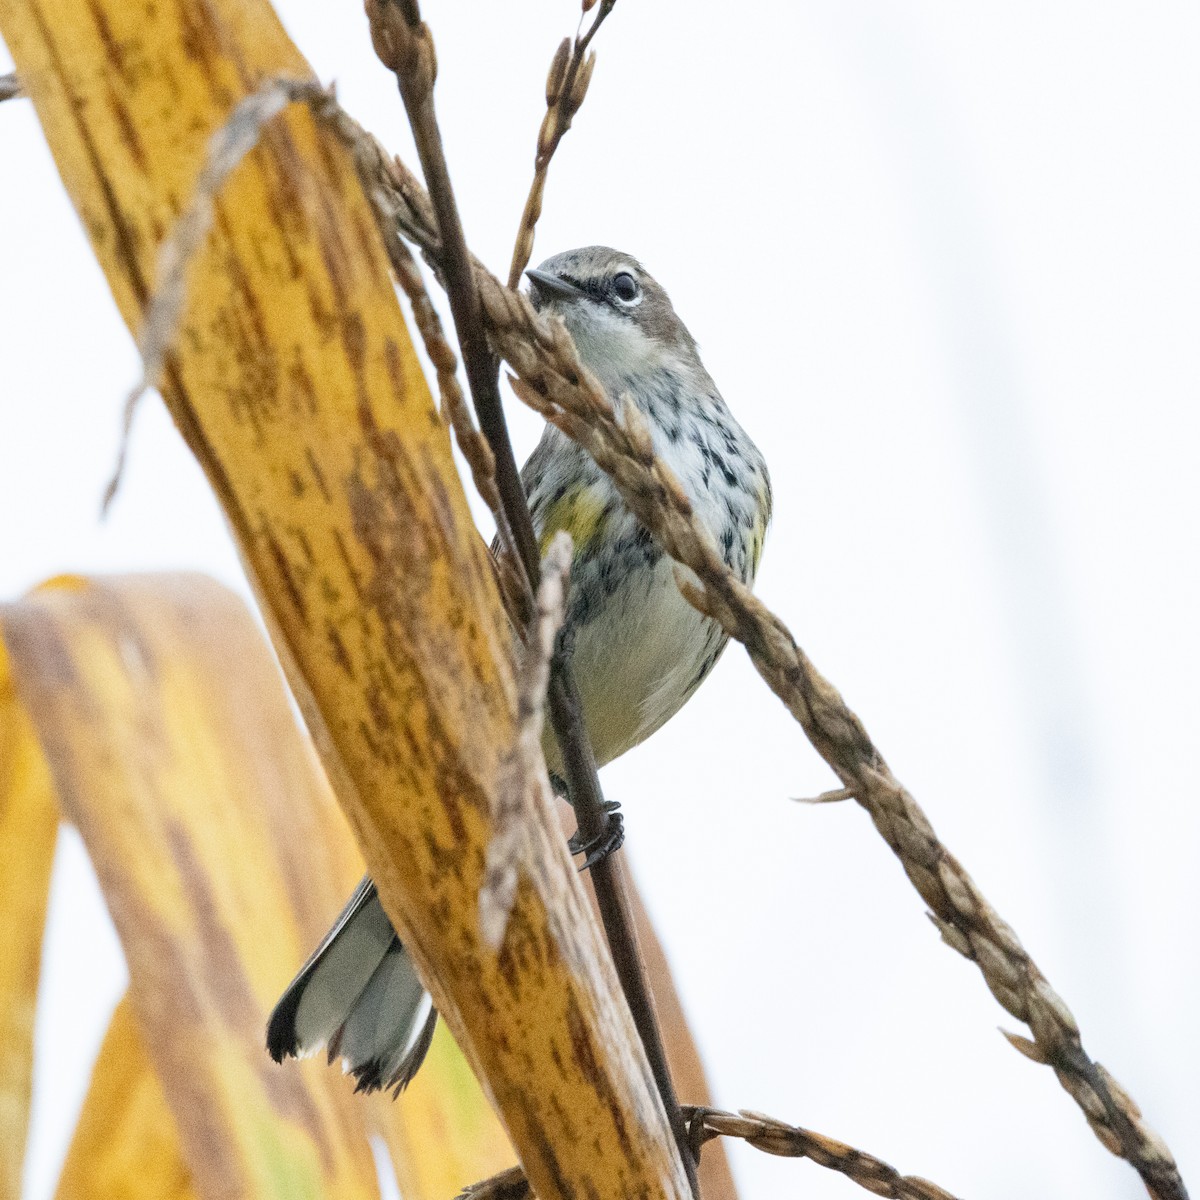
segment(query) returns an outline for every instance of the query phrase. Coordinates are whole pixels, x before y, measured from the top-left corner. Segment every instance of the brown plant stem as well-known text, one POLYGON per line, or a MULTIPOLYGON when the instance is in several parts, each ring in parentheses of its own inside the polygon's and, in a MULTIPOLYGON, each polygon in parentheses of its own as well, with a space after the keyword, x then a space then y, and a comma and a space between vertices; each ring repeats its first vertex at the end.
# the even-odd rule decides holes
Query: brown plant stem
POLYGON ((495 454, 497 483, 506 512, 519 515, 513 522, 513 533, 532 586, 538 582, 538 549, 531 522, 519 520, 520 510, 527 507, 503 412, 497 377, 497 361, 488 345, 478 293, 443 148, 432 95, 437 66, 432 40, 415 0, 367 0, 367 11, 376 52, 381 61, 395 74, 417 147, 440 244, 437 260, 455 324, 469 386, 482 429, 495 454))
MULTIPOLYGON (((896 1200, 956 1200, 952 1194, 923 1178, 903 1175, 881 1159, 824 1135, 748 1111, 732 1113, 709 1108, 688 1106, 684 1110, 690 1134, 697 1148, 717 1136, 736 1137, 767 1153, 784 1157, 805 1158, 820 1166, 835 1172, 875 1195, 896 1200)), ((457 1200, 527 1200, 533 1193, 520 1167, 514 1167, 464 1189, 457 1200)))
POLYGON ((518 667, 518 724, 515 742, 503 766, 493 835, 488 846, 484 883, 479 896, 480 922, 485 940, 498 951, 502 946, 519 880, 523 856, 532 840, 528 824, 540 812, 553 811, 553 795, 541 748, 548 686, 558 633, 564 622, 573 546, 569 533, 560 530, 552 539, 545 556, 530 629, 518 667), (525 802, 525 789, 536 786, 542 802, 536 809, 525 802))
POLYGON ((20 97, 22 93, 19 79, 14 72, 0 76, 0 102, 20 97))
POLYGON ((468 465, 476 491, 488 506, 496 525, 497 539, 493 557, 501 593, 514 628, 522 630, 529 619, 533 603, 530 585, 521 565, 514 536, 496 482, 495 458, 489 442, 476 427, 457 377, 457 357, 445 337, 439 316, 430 299, 415 258, 393 228, 385 234, 386 247, 393 270, 412 307, 414 321, 437 375, 442 414, 453 430, 460 450, 468 465))
MULTIPOLYGON (((432 40, 415 0, 367 0, 367 11, 377 56, 396 76, 426 178, 440 245, 437 261, 443 277, 480 426, 494 455, 497 486, 532 590, 536 590, 540 574, 536 538, 507 429, 498 387, 498 363, 488 342, 473 261, 468 252, 445 157, 432 96, 437 67, 432 40)), ((694 1196, 699 1196, 695 1168, 671 1077, 618 865, 612 856, 592 870, 592 879, 615 966, 643 1045, 694 1196)), ((568 664, 557 661, 551 677, 548 699, 551 722, 562 750, 566 780, 583 841, 594 839, 604 830, 607 819, 594 758, 583 722, 579 697, 568 664)))
POLYGON ((764 1115, 744 1110, 736 1114, 708 1108, 697 1107, 684 1110, 690 1129, 699 1144, 718 1136, 736 1137, 767 1153, 779 1156, 804 1158, 840 1174, 873 1194, 897 1200, 956 1200, 952 1194, 923 1178, 902 1175, 888 1164, 872 1155, 813 1131, 789 1125, 764 1115))
MULTIPOLYGON (((695 1163, 675 1089, 637 935, 620 849, 595 862, 589 871, 614 964, 653 1073, 694 1195, 700 1194, 695 1163)), ((548 706, 553 727, 559 736, 567 785, 576 815, 580 837, 584 844, 602 834, 607 818, 592 749, 583 725, 580 699, 569 670, 559 661, 549 683, 548 706), (582 736, 563 737, 562 730, 582 732, 582 736)))

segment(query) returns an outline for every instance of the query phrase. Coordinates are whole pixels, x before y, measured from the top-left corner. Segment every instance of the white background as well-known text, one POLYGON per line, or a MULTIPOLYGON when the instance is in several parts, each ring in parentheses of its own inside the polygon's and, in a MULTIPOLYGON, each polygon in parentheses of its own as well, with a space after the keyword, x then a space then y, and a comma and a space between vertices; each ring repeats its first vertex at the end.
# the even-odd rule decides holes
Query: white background
MULTIPOLYGON (((1200 15, 1184 3, 724 3, 622 1, 600 36, 593 91, 553 166, 535 257, 598 241, 637 253, 669 290, 732 407, 769 456, 778 504, 759 589, 864 719, 885 755, 1079 1017, 1087 1048, 1129 1088, 1200 1188, 1197 731, 1200 727, 1197 530, 1200 355, 1200 15)), ((896 862, 857 806, 803 807, 788 802, 836 783, 736 647, 688 709, 652 742, 606 771, 606 789, 625 806, 631 856, 668 949, 721 1106, 756 1108, 848 1141, 970 1197, 1140 1197, 1133 1171, 1101 1149, 1050 1072, 1019 1057, 995 1030, 1012 1026, 973 968, 942 945, 896 862)), ((138 371, 135 356, 24 102, 0 108, 1 594, 10 597, 52 573, 199 567, 246 591, 215 502, 155 398, 139 414, 126 482, 106 525, 96 511, 115 453, 120 399, 138 371)), ((436 96, 471 245, 503 274, 527 184, 548 59, 577 12, 567 0, 427 1, 442 67, 436 96)), ((28 1179, 32 1200, 48 1196, 107 1016, 124 984, 119 952, 77 843, 66 837, 53 899, 28 1179)), ((358 5, 281 4, 290 33, 354 114, 415 163, 391 79, 374 60, 358 5)), ((744 1196, 862 1194, 817 1167, 732 1147, 744 1196)), ((514 400, 508 405, 520 453, 533 447, 539 423, 514 400)))

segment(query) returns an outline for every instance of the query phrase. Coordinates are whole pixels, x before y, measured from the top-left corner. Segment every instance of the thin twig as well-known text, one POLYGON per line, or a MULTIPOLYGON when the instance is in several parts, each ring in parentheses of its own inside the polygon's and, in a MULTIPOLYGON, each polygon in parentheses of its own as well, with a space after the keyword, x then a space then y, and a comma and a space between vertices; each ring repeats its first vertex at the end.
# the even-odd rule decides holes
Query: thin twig
POLYGON ((570 534, 560 530, 551 542, 543 561, 532 633, 525 646, 524 659, 518 674, 518 718, 515 742, 503 766, 497 790, 500 800, 495 816, 495 828, 488 847, 484 882, 479 895, 480 925, 485 940, 494 950, 501 946, 516 893, 524 846, 529 842, 526 822, 532 812, 553 810, 553 793, 546 770, 542 742, 547 690, 557 637, 565 616, 567 591, 573 548, 570 534), (544 802, 534 808, 527 803, 528 790, 536 787, 544 802))
MULTIPOLYGON (((536 223, 540 216, 549 164, 559 144, 580 108, 586 95, 595 64, 595 53, 588 55, 588 48, 596 33, 615 5, 616 0, 601 0, 596 16, 585 34, 563 39, 554 56, 548 73, 545 90, 547 109, 539 131, 535 155, 535 170, 520 222, 508 278, 508 287, 516 289, 532 255, 536 223)), ((585 11, 595 3, 585 5, 585 11)))
MULTIPOLYGON (((367 0, 366 9, 377 56, 396 76, 428 186, 440 249, 436 258, 447 293, 476 413, 495 457, 497 485, 532 589, 538 587, 539 573, 536 538, 507 429, 498 387, 498 363, 488 342, 477 283, 476 265, 468 252, 447 166, 432 97, 437 62, 430 33, 421 19, 417 0, 367 0)), ((658 1025, 616 853, 594 866, 591 876, 617 973, 658 1089, 694 1197, 698 1197, 698 1182, 658 1025)), ((568 665, 556 659, 549 691, 550 719, 560 745, 568 789, 583 841, 591 840, 605 828, 608 819, 577 690, 568 665)))
POLYGON ((0 102, 20 97, 23 95, 19 80, 15 73, 0 75, 0 102))
POLYGON ((432 97, 436 60, 429 31, 421 20, 417 0, 368 0, 366 8, 377 56, 396 75, 429 189, 429 202, 439 244, 436 258, 448 296, 470 390, 482 428, 495 456, 497 484, 532 587, 537 588, 538 550, 531 523, 517 518, 525 498, 504 418, 497 378, 497 365, 487 341, 478 293, 445 158, 432 97))
MULTIPOLYGON (((767 1153, 784 1157, 805 1158, 820 1166, 838 1173, 874 1195, 899 1200, 956 1200, 952 1194, 923 1178, 903 1175, 881 1159, 824 1135, 748 1111, 735 1114, 709 1108, 684 1106, 684 1115, 695 1147, 718 1136, 736 1137, 767 1153)), ((533 1193, 520 1168, 514 1167, 464 1189, 457 1200, 527 1200, 533 1193)))

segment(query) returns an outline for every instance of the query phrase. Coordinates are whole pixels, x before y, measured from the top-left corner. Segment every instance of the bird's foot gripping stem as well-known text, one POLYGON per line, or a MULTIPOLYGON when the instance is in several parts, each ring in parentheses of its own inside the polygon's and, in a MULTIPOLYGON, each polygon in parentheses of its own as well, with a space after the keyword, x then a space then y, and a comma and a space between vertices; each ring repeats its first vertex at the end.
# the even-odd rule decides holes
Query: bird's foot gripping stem
POLYGON ((604 806, 605 821, 603 828, 595 835, 587 839, 583 838, 578 830, 568 841, 568 848, 571 854, 585 854, 585 859, 579 871, 587 870, 620 848, 625 838, 623 819, 619 811, 619 803, 615 801, 605 801, 604 806))

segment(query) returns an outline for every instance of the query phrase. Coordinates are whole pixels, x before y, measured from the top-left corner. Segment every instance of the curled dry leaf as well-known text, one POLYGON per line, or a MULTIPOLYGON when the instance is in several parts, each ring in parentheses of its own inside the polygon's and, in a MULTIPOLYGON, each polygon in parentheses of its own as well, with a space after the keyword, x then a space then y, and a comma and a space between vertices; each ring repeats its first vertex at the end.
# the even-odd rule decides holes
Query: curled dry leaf
MULTIPOLYGON (((321 935, 363 866, 310 745, 298 727, 273 658, 247 609, 226 590, 197 576, 162 576, 51 587, 0 609, 0 626, 12 671, 3 693, 0 857, 19 847, 26 871, 0 870, 1 931, 26 938, 22 952, 0 956, 5 1045, 28 1042, 29 1027, 13 1019, 12 1000, 33 1009, 28 963, 35 966, 57 800, 83 837, 125 950, 131 984, 105 1041, 60 1188, 62 1197, 195 1195, 375 1197, 377 1184, 368 1135, 382 1134, 407 1196, 440 1200, 481 1173, 512 1161, 512 1151, 462 1056, 445 1036, 401 1105, 368 1104, 353 1098, 348 1081, 319 1061, 275 1066, 262 1048, 266 1015, 283 986, 321 935), (24 985, 11 987, 6 970, 26 962, 24 985)), ((13 1143, 3 1161, 20 1165, 22 1145, 13 1143)), ((28 1078, 8 1099, 28 1103, 28 1078)), ((4 1132, 23 1144, 24 1131, 5 1121, 4 1132)))

